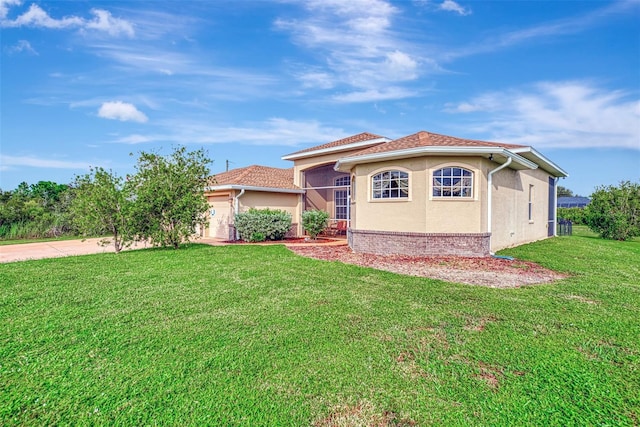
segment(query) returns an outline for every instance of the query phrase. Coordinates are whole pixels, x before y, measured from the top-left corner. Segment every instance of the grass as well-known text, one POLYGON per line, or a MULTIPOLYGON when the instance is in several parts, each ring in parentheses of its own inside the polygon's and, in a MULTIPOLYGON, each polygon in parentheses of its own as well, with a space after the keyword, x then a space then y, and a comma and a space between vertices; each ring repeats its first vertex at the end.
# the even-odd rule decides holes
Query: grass
POLYGON ((442 425, 638 425, 640 418, 640 335, 638 331, 640 304, 640 243, 606 241, 579 233, 503 251, 507 255, 534 261, 572 276, 557 283, 513 289, 490 289, 398 275, 360 267, 300 258, 281 246, 192 246, 180 251, 155 249, 5 264, 0 266, 0 425, 233 425, 237 426, 442 425))

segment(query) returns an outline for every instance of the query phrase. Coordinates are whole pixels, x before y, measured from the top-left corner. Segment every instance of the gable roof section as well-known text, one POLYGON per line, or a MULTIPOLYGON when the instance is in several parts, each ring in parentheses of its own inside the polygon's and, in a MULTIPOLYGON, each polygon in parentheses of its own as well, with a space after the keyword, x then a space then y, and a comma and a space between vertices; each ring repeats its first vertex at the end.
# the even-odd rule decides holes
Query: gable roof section
POLYGON ((293 168, 283 169, 257 165, 253 165, 247 167, 234 169, 229 171, 217 174, 209 179, 209 185, 204 190, 213 191, 228 190, 232 189, 292 193, 303 193, 305 191, 293 184, 293 168))
POLYGON ((305 149, 286 155, 281 158, 284 160, 293 160, 325 154, 351 150, 359 148, 365 148, 385 143, 391 140, 387 138, 379 135, 364 132, 359 134, 317 146, 305 149))
POLYGON ((567 173, 530 147, 518 145, 459 138, 421 131, 420 132, 385 143, 371 147, 340 159, 335 166, 336 171, 348 172, 353 166, 357 164, 427 155, 454 155, 458 156, 471 155, 481 155, 488 158, 492 158, 496 163, 505 163, 509 157, 512 161, 509 167, 513 169, 535 169, 540 167, 555 176, 567 176, 567 173))

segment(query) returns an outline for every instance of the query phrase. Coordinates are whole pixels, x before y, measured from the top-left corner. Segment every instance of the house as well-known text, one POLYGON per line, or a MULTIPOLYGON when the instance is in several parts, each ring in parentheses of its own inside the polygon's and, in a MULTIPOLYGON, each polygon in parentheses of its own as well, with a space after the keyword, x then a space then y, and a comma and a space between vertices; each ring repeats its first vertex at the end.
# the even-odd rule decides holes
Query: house
POLYGON ((557 197, 557 207, 560 208, 574 208, 572 207, 582 208, 586 207, 590 202, 590 198, 578 196, 572 197, 564 196, 566 197, 557 197))
POLYGON ((567 176, 566 172, 532 147, 458 138, 423 131, 394 140, 370 133, 363 133, 286 155, 282 159, 293 161, 293 169, 282 169, 253 166, 215 175, 216 182, 206 188, 211 208, 209 233, 213 236, 228 236, 234 212, 240 212, 251 207, 267 207, 286 210, 292 214, 294 225, 293 234, 302 235, 301 214, 306 209, 321 209, 329 212, 333 221, 344 221, 348 224, 347 235, 349 246, 356 252, 379 254, 486 256, 500 249, 546 238, 555 235, 556 203, 556 186, 558 178, 567 176))

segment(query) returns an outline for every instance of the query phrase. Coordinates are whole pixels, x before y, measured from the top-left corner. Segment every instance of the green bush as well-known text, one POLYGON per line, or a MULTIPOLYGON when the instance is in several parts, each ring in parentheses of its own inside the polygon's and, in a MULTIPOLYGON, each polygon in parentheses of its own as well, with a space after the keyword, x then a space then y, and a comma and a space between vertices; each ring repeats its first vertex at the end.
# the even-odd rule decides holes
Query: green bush
POLYGON ((602 238, 618 240, 627 240, 636 236, 640 236, 640 184, 627 181, 621 183, 618 187, 612 186, 599 186, 591 196, 591 202, 585 209, 585 221, 590 229, 600 234, 602 238))
POLYGON ((302 217, 303 226, 307 233, 314 239, 316 239, 318 234, 322 233, 326 229, 329 216, 327 212, 320 210, 310 210, 303 212, 302 217))
POLYGON ((557 208, 557 217, 560 219, 570 220, 574 225, 586 225, 585 220, 585 212, 583 208, 573 207, 569 208, 557 208))
POLYGON ((292 221, 291 214, 280 210, 250 208, 249 211, 235 215, 235 226, 242 240, 249 241, 282 240, 291 227, 292 221), (262 237, 262 240, 254 240, 255 237, 262 237))

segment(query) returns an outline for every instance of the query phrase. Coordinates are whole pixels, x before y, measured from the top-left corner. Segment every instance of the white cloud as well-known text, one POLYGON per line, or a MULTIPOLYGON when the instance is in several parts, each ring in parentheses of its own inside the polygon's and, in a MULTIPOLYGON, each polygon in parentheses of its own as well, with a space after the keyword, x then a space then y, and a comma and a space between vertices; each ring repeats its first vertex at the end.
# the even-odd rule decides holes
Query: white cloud
POLYGON ((0 154, 0 163, 4 169, 18 166, 23 167, 49 168, 62 169, 84 169, 90 167, 88 162, 69 161, 65 160, 59 160, 48 158, 45 159, 31 156, 12 156, 4 154, 0 154))
POLYGON ((7 15, 8 13, 9 7, 19 5, 22 3, 21 0, 0 0, 0 19, 4 19, 7 15))
POLYGON ((445 0, 440 4, 439 8, 442 10, 454 12, 464 16, 471 14, 471 10, 462 6, 454 1, 452 0, 445 0))
POLYGON ((118 139, 112 142, 119 143, 130 144, 132 145, 145 143, 154 141, 155 140, 151 137, 138 134, 134 134, 118 139))
MULTIPOLYGON (((337 0, 308 0, 302 3, 309 12, 308 16, 297 20, 278 19, 275 23, 276 28, 290 32, 295 42, 323 58, 322 64, 311 67, 312 71, 305 70, 295 74, 305 88, 313 87, 323 89, 350 87, 359 93, 367 92, 370 100, 388 99, 383 94, 390 85, 414 80, 419 77, 419 73, 429 69, 431 64, 412 54, 414 47, 411 43, 405 41, 392 29, 393 19, 400 11, 385 0, 357 0, 348 2, 337 0), (375 98, 376 92, 384 96, 380 98, 375 98), (421 68, 426 63, 429 67, 421 68)), ((357 102, 364 97, 354 97, 337 96, 344 102, 353 99, 357 102)))
POLYGON ((125 20, 113 17, 109 11, 98 9, 92 9, 91 13, 95 15, 94 19, 85 23, 84 28, 89 29, 93 29, 105 32, 112 36, 118 36, 122 34, 132 38, 135 33, 132 24, 125 20))
POLYGON ((450 60, 461 57, 491 52, 523 44, 530 41, 562 35, 575 34, 600 24, 611 15, 637 13, 639 2, 635 0, 629 1, 619 1, 611 3, 603 7, 584 14, 562 19, 550 21, 526 28, 521 28, 488 37, 463 48, 457 49, 450 49, 442 55, 444 59, 450 60))
POLYGON ((93 30, 106 33, 112 36, 117 36, 124 35, 132 38, 135 34, 132 24, 125 20, 112 17, 111 13, 107 11, 99 9, 92 9, 93 19, 89 20, 76 16, 69 16, 57 19, 52 17, 44 10, 36 4, 31 4, 28 10, 17 17, 14 20, 6 19, 8 12, 9 6, 21 5, 20 2, 13 0, 0 0, 0 23, 2 27, 35 27, 53 29, 77 28, 83 31, 93 30))
POLYGON ((135 134, 112 141, 114 143, 133 144, 151 142, 167 142, 179 144, 222 144, 233 143, 250 145, 295 146, 312 143, 324 143, 328 141, 344 137, 347 133, 341 129, 324 126, 316 120, 295 121, 276 117, 265 121, 248 123, 243 126, 226 126, 219 124, 210 124, 205 121, 177 120, 170 120, 163 123, 167 133, 162 133, 143 135, 135 134))
POLYGON ((388 87, 381 89, 372 89, 360 91, 356 91, 343 94, 338 94, 332 97, 334 101, 344 103, 373 102, 383 100, 394 100, 407 98, 417 96, 416 92, 411 90, 399 87, 388 87))
POLYGON ((120 101, 116 101, 114 102, 104 102, 98 112, 98 116, 103 118, 120 120, 121 121, 133 121, 143 123, 148 121, 147 116, 136 108, 133 104, 127 103, 120 101))
POLYGON ((458 104, 448 104, 444 110, 453 113, 474 113, 474 130, 490 135, 491 139, 512 143, 530 145, 537 147, 559 147, 566 148, 589 147, 618 147, 640 149, 640 100, 620 91, 608 91, 587 83, 570 81, 568 82, 542 82, 527 90, 514 90, 486 94, 458 104))
POLYGON ((38 53, 31 45, 28 41, 24 40, 19 40, 15 45, 7 48, 8 53, 17 53, 26 52, 30 53, 34 55, 38 55, 38 53))

